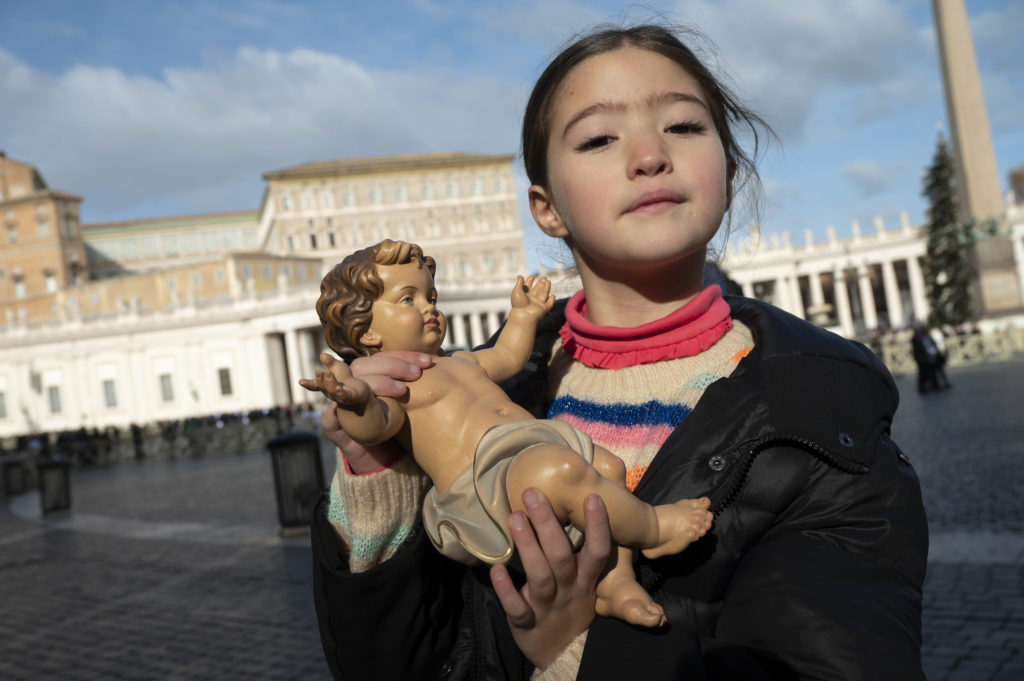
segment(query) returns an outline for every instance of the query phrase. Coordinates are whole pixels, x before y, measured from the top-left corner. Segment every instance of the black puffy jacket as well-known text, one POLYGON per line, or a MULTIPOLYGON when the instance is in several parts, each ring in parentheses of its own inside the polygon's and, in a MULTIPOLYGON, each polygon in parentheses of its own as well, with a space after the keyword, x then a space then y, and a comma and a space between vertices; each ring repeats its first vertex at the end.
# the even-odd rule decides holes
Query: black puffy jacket
MULTIPOLYGON (((921 680, 921 591, 927 556, 927 528, 918 481, 909 461, 889 435, 899 396, 888 372, 870 351, 761 302, 728 297, 733 317, 752 329, 756 346, 729 377, 713 383, 656 455, 635 493, 652 505, 707 495, 716 517, 711 532, 679 555, 637 562, 637 578, 665 608, 670 624, 657 630, 634 628, 616 619, 596 617, 588 636, 578 679, 820 679, 921 680)), ((532 669, 516 648, 484 568, 466 568, 440 557, 420 530, 392 559, 365 573, 349 574, 346 555, 320 508, 313 529, 315 600, 326 657, 336 679, 527 679, 532 669)), ((504 387, 520 402, 542 416, 547 357, 563 317, 561 305, 539 326, 537 348, 527 368, 504 387)))

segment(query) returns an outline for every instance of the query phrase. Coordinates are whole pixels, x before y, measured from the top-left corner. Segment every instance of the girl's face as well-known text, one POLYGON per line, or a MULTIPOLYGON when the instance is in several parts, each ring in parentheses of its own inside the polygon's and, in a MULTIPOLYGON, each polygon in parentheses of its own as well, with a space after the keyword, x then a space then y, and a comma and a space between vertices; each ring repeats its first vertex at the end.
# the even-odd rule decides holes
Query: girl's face
POLYGON ((656 269, 679 264, 687 260, 703 263, 705 247, 717 231, 728 205, 726 161, 723 146, 706 105, 705 95, 696 80, 678 64, 654 52, 634 47, 626 47, 587 59, 570 71, 561 85, 552 113, 547 153, 549 188, 530 187, 531 210, 542 229, 551 236, 568 239, 585 284, 591 274, 606 280, 620 280, 625 276, 650 276, 656 269))

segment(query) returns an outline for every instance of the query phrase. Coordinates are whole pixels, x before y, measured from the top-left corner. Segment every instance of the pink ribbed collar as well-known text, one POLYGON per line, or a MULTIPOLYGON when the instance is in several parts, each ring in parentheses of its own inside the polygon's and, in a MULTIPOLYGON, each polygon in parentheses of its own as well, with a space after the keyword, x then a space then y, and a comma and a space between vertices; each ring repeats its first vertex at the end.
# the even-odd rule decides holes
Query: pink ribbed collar
POLYGON ((563 348, 577 360, 590 367, 612 369, 695 355, 710 347, 731 328, 730 306, 724 300, 719 286, 712 284, 676 311, 661 319, 633 328, 598 326, 586 320, 586 300, 582 290, 573 295, 566 307, 566 322, 560 330, 563 348))

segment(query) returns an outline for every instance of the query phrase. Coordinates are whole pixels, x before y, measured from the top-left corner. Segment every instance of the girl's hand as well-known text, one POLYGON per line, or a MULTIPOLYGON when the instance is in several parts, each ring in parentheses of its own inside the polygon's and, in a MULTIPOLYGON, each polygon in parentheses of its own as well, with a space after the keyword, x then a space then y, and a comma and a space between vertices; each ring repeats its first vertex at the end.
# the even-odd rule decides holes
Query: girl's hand
POLYGON ((352 375, 366 382, 375 396, 399 398, 404 397, 407 391, 405 382, 418 380, 423 370, 430 367, 433 362, 431 356, 424 353, 405 351, 386 351, 353 360, 350 366, 352 375))
POLYGON ((545 669, 581 633, 589 627, 595 615, 596 586, 607 565, 611 550, 611 538, 606 509, 599 495, 589 495, 583 504, 587 531, 584 546, 575 554, 565 532, 546 498, 538 490, 531 488, 523 492, 523 501, 529 515, 514 511, 509 520, 510 530, 527 579, 523 588, 517 591, 504 565, 494 565, 490 572, 493 587, 506 613, 514 639, 525 656, 539 669, 545 669))
MULTIPOLYGON (((422 370, 431 366, 432 361, 429 355, 421 353, 404 352, 383 352, 354 360, 350 367, 352 375, 366 381, 375 396, 401 398, 407 393, 406 381, 414 381, 422 375, 422 370)), ((365 446, 354 441, 343 431, 337 417, 337 405, 330 401, 321 416, 321 424, 327 437, 337 446, 344 456, 352 473, 359 475, 369 473, 391 464, 403 455, 404 450, 392 441, 372 446, 365 446)))

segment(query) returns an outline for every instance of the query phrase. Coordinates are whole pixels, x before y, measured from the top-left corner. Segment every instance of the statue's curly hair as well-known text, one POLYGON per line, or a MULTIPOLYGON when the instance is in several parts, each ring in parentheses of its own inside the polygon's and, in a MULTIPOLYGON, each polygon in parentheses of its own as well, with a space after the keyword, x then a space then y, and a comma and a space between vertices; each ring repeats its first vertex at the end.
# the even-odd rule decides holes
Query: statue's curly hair
POLYGON ((362 356, 368 356, 377 350, 363 345, 359 340, 370 327, 372 316, 372 304, 383 294, 383 283, 377 271, 378 266, 400 265, 416 261, 426 266, 433 276, 436 270, 436 263, 432 257, 424 255, 420 246, 407 242, 385 239, 377 244, 352 253, 330 271, 321 282, 321 294, 316 304, 316 309, 324 330, 326 344, 346 361, 362 356))

